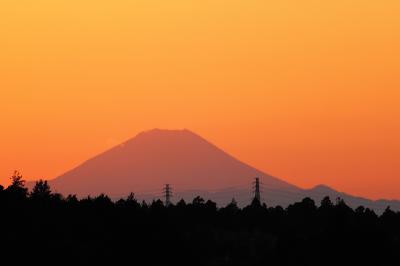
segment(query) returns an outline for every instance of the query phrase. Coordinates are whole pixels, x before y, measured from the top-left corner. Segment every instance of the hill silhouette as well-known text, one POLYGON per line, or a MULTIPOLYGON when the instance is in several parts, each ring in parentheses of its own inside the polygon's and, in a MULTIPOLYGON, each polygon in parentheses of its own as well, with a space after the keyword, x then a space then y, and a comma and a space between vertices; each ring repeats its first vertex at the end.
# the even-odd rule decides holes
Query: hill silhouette
MULTIPOLYGON (((263 183, 262 199, 269 205, 277 205, 286 206, 305 197, 312 197, 318 202, 327 194, 332 198, 342 197, 350 206, 355 207, 361 205, 374 209, 381 214, 389 204, 394 210, 400 210, 400 203, 396 201, 373 201, 338 192, 328 187, 322 185, 308 190, 297 187, 248 165, 238 160, 196 134, 188 130, 167 130, 154 129, 139 134, 135 137, 85 162, 80 166, 48 182, 54 190, 65 195, 74 194, 83 197, 90 195, 94 196, 104 193, 115 199, 127 195, 133 191, 139 199, 150 200, 161 197, 162 187, 167 183, 172 184, 175 194, 175 199, 191 199, 198 195, 211 199, 221 205, 228 204, 234 196, 240 206, 248 204, 251 199, 253 177, 260 177, 263 183)), ((31 188, 33 183, 28 184, 31 188)))

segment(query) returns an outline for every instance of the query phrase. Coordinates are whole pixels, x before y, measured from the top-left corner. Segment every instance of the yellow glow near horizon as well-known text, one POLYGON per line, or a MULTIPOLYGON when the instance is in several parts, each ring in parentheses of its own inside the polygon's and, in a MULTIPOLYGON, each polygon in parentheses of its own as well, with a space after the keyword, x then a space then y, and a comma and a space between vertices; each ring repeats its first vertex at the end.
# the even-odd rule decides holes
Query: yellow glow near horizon
POLYGON ((260 169, 303 187, 324 183, 346 192, 374 198, 400 198, 400 47, 400 3, 394 0, 348 1, 283 0, 279 1, 252 0, 246 1, 121 0, 111 1, 77 0, 47 0, 27 1, 3 0, 0 4, 0 183, 5 185, 13 169, 20 169, 27 179, 52 178, 117 143, 132 137, 141 131, 153 128, 188 128, 200 134, 236 157, 260 169))

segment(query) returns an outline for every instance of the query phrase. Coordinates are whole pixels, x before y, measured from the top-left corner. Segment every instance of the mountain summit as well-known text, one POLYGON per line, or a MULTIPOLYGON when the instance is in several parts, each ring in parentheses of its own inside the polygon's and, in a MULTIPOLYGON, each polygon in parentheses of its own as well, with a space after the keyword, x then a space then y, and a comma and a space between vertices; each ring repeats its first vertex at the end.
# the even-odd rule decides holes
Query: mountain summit
POLYGON ((329 195, 333 201, 339 197, 343 199, 352 207, 365 206, 382 213, 389 204, 394 210, 400 210, 400 202, 380 200, 374 201, 338 192, 324 185, 320 185, 308 190, 299 188, 241 162, 189 130, 167 130, 153 129, 139 134, 135 137, 85 162, 81 165, 49 182, 53 190, 65 195, 72 194, 84 197, 89 195, 93 196, 104 193, 115 199, 124 197, 131 192, 135 193, 139 199, 151 200, 162 196, 162 189, 165 184, 171 184, 173 188, 175 201, 181 199, 190 200, 199 195, 208 199, 212 199, 221 205, 228 203, 234 197, 241 206, 248 204, 251 200, 253 192, 252 183, 255 177, 260 177, 262 184, 262 200, 269 205, 279 205, 286 206, 305 197, 311 197, 318 203, 324 197, 329 195))

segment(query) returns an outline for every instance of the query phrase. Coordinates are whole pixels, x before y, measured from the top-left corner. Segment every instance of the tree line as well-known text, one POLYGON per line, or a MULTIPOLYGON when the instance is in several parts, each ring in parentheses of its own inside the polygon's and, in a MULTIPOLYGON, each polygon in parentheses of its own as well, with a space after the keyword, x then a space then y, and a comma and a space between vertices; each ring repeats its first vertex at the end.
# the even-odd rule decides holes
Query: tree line
POLYGON ((10 259, 15 264, 23 263, 62 264, 76 265, 81 264, 108 263, 112 265, 247 265, 400 265, 400 213, 393 211, 388 207, 382 215, 378 215, 372 210, 361 206, 355 209, 350 208, 343 200, 337 199, 333 202, 326 196, 318 206, 311 198, 306 198, 285 208, 279 206, 269 207, 255 199, 247 207, 239 208, 234 200, 226 206, 218 208, 215 202, 197 197, 190 202, 182 200, 167 206, 160 200, 149 202, 138 202, 133 193, 117 201, 112 201, 106 194, 79 199, 74 195, 63 196, 52 192, 47 181, 39 180, 30 192, 25 186, 25 182, 20 174, 16 172, 11 179, 11 184, 6 188, 0 186, 0 250, 1 260, 10 259))

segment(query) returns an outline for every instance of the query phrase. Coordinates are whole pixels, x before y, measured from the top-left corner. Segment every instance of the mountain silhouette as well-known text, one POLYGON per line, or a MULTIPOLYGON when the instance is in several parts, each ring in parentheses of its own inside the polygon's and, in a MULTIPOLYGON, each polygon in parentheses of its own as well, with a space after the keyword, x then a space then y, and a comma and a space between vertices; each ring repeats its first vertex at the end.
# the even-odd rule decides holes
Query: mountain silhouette
POLYGON ((81 165, 50 182, 53 188, 62 193, 73 193, 81 196, 90 195, 96 195, 100 193, 107 193, 113 195, 124 195, 132 191, 145 192, 161 191, 164 184, 169 183, 176 189, 191 189, 212 190, 234 186, 251 185, 252 179, 258 176, 262 177, 266 186, 293 191, 298 188, 249 166, 239 161, 197 135, 187 130, 155 130, 144 132, 129 140, 85 162, 81 165))
POLYGON ((279 205, 286 206, 305 197, 314 198, 317 202, 327 195, 334 199, 341 196, 350 206, 356 207, 361 204, 381 212, 389 205, 394 209, 400 209, 399 201, 375 201, 351 196, 321 185, 309 190, 297 187, 243 163, 189 130, 167 130, 154 129, 139 134, 135 137, 85 162, 79 166, 49 182, 53 190, 65 195, 75 194, 80 197, 93 196, 104 193, 115 199, 126 196, 131 192, 135 193, 139 199, 150 200, 161 197, 164 184, 171 184, 174 191, 174 199, 184 198, 189 200, 198 195, 214 200, 219 204, 226 204, 234 197, 241 206, 250 203, 252 192, 252 182, 255 177, 260 177, 262 184, 262 200, 271 205, 279 205))

